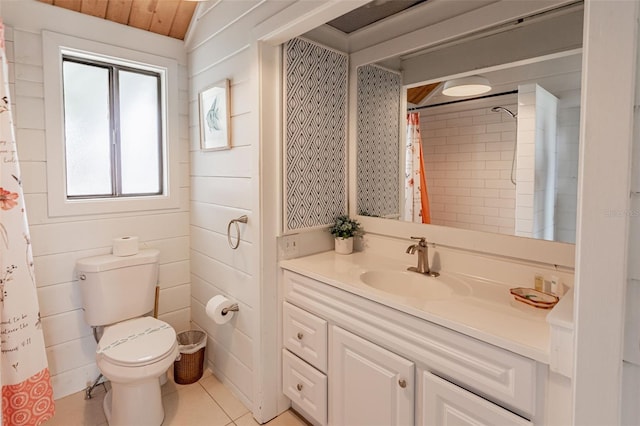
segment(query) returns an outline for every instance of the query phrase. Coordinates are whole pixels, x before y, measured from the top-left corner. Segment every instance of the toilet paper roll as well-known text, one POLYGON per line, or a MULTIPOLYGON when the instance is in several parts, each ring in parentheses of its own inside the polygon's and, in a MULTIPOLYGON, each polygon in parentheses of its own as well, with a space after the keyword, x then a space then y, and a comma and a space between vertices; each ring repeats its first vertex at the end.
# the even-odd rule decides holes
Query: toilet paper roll
POLYGON ((234 311, 228 311, 224 314, 222 310, 227 309, 236 304, 225 297, 221 295, 217 295, 209 300, 206 306, 206 313, 209 318, 213 319, 216 323, 221 325, 226 323, 230 321, 233 317, 235 313, 234 311))
POLYGON ((115 238, 113 241, 112 251, 113 255, 122 257, 134 255, 138 253, 138 237, 134 236, 123 236, 125 237, 115 238))

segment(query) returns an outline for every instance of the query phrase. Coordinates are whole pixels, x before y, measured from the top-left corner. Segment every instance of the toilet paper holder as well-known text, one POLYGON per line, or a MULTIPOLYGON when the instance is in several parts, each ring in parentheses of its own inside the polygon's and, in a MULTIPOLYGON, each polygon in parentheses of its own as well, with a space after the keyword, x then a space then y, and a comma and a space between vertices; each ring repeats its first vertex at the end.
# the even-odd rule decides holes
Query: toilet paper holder
POLYGON ((230 312, 235 312, 239 311, 239 306, 236 302, 228 307, 222 309, 222 314, 225 315, 230 312))

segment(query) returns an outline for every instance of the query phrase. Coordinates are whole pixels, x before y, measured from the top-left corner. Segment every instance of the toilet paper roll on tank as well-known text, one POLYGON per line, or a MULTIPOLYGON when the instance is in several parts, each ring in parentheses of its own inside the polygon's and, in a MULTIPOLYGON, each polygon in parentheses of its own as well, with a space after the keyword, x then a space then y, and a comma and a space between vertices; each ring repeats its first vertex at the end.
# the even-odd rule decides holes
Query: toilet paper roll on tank
POLYGON ((207 302, 206 311, 207 316, 213 320, 217 324, 222 325, 228 323, 233 318, 235 313, 238 309, 238 305, 222 295, 216 295, 207 302))
POLYGON ((112 250, 112 254, 115 256, 123 257, 137 254, 139 249, 138 246, 138 236, 124 236, 117 238, 113 239, 112 250))

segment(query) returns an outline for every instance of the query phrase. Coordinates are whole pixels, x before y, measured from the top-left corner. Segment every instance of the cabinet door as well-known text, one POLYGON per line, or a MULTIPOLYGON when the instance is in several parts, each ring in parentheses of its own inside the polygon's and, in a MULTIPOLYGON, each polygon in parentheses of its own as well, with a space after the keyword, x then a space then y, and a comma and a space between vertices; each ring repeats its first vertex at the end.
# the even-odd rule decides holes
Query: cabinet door
POLYGON ((424 426, 490 426, 531 426, 532 423, 521 417, 441 378, 425 371, 422 376, 423 395, 422 408, 422 419, 420 423, 424 426))
POLYGON ((335 426, 374 426, 413 425, 414 417, 414 363, 336 326, 332 326, 330 339, 329 392, 330 425, 335 426))

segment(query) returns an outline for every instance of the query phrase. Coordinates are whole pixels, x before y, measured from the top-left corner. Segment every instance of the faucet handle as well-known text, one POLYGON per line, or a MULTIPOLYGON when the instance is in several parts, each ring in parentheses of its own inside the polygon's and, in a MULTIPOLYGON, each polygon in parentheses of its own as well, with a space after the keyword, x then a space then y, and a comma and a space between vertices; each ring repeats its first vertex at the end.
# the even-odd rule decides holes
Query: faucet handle
POLYGON ((411 236, 411 239, 416 240, 418 240, 421 247, 425 247, 427 243, 426 238, 424 237, 417 237, 411 236))

